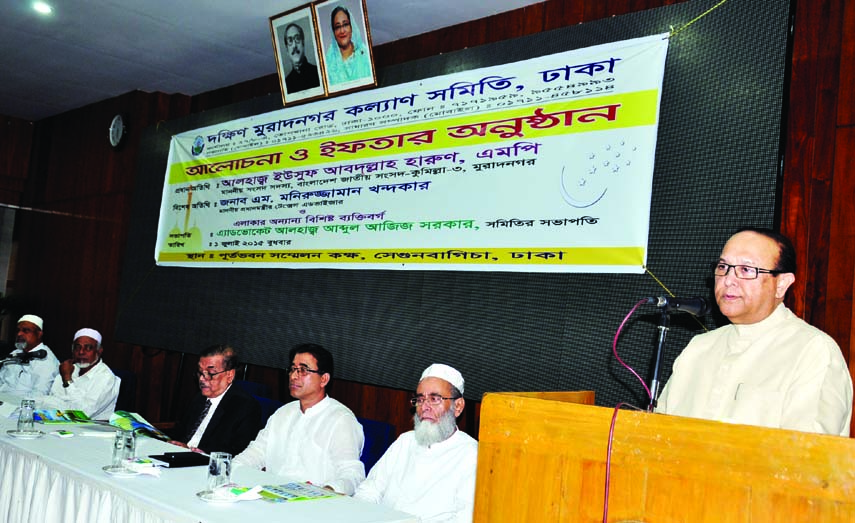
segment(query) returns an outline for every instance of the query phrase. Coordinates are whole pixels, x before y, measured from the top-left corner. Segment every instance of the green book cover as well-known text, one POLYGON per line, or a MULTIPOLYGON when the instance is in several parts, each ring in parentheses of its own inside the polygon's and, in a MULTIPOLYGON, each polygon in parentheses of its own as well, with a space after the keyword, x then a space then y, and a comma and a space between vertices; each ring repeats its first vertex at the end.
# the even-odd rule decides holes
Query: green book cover
POLYGON ((34 419, 45 424, 82 423, 91 423, 91 419, 81 410, 40 409, 34 410, 34 419))

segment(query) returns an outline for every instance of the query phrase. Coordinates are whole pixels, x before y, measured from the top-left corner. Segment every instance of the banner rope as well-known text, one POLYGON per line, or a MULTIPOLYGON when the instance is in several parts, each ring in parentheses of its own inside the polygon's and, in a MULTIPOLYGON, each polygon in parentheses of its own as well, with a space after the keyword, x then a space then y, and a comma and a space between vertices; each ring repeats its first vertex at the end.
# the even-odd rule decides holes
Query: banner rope
POLYGON ((688 22, 682 26, 675 30, 672 25, 670 28, 671 30, 668 38, 672 38, 699 20, 703 18, 730 0, 722 0, 707 10, 688 22))

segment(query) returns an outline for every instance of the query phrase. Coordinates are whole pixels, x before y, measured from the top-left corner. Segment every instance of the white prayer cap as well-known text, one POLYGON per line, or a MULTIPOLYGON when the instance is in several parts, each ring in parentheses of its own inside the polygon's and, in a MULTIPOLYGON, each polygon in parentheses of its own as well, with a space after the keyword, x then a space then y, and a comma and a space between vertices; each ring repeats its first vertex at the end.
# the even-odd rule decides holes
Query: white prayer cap
POLYGON ((26 314, 20 318, 17 323, 25 322, 29 322, 37 326, 41 330, 43 330, 43 321, 41 317, 34 315, 30 314, 26 314))
POLYGON ((431 376, 445 380, 458 389, 461 394, 464 393, 464 379, 460 372, 448 365, 435 363, 425 369, 421 376, 420 381, 431 376))
POLYGON ((86 336, 91 338, 95 340, 100 345, 102 341, 101 334, 96 330, 89 328, 82 328, 76 332, 74 336, 73 341, 75 341, 82 336, 86 336))

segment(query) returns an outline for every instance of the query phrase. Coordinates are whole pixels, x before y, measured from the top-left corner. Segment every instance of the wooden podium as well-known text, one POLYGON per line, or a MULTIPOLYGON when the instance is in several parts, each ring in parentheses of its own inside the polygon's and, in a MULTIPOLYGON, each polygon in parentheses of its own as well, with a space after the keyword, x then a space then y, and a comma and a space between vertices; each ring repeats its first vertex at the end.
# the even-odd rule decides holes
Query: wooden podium
MULTIPOLYGON (((808 522, 855 521, 855 441, 841 437, 730 424, 622 409, 617 416, 613 441, 608 522, 808 522)), ((603 516, 604 486, 608 438, 613 409, 580 404, 593 402, 593 393, 488 393, 482 401, 474 522, 602 522, 603 516)))

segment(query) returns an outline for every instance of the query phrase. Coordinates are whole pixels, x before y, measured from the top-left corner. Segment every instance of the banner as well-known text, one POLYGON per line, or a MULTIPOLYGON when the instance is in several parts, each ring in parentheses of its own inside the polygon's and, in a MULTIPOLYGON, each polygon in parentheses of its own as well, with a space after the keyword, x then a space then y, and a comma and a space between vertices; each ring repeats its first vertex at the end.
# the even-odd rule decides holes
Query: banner
POLYGON ((423 80, 293 107, 175 135, 171 142, 160 213, 155 258, 159 265, 206 267, 368 268, 375 269, 601 272, 641 273, 646 262, 652 179, 662 82, 668 39, 662 34, 423 80))

